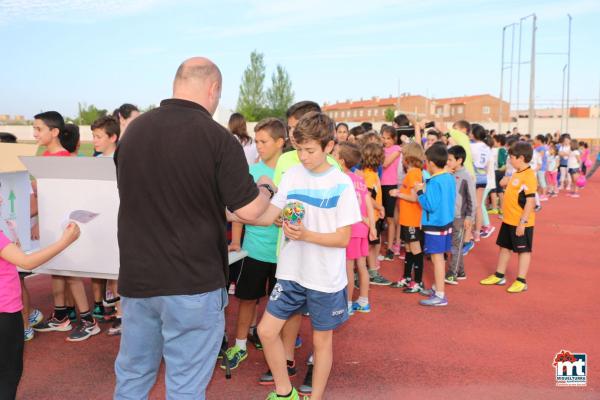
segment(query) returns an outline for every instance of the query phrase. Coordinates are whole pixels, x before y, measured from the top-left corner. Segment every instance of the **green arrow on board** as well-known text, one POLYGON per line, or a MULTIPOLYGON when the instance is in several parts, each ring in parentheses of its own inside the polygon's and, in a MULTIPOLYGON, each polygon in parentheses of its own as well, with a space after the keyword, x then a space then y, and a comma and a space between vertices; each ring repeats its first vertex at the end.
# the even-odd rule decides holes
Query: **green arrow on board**
POLYGON ((10 212, 14 214, 15 210, 14 204, 16 197, 12 189, 9 194, 8 199, 10 202, 10 206, 11 210, 10 212))

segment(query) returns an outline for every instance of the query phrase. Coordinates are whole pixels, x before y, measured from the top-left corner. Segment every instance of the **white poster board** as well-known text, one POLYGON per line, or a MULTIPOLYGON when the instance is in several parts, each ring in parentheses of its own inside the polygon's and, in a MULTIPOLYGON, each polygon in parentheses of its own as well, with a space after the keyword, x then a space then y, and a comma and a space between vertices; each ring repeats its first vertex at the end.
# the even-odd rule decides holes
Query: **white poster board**
MULTIPOLYGON (((88 277, 104 279, 117 279, 119 268, 119 251, 117 237, 117 220, 119 204, 115 165, 112 158, 71 157, 20 157, 22 161, 33 176, 37 179, 40 234, 40 247, 44 247, 59 239, 72 211, 83 210, 98 214, 95 218, 86 223, 78 223, 81 230, 80 238, 64 251, 35 272, 58 275, 88 277)), ((230 264, 243 258, 248 254, 244 251, 228 253, 230 264)))
POLYGON ((119 264, 119 250, 117 240, 117 218, 119 202, 114 161, 110 158, 74 157, 21 157, 21 160, 37 181, 40 239, 40 247, 48 246, 60 238, 72 212, 78 210, 85 210, 98 214, 95 218, 88 222, 78 224, 81 230, 80 238, 63 252, 35 272, 60 275, 90 277, 106 279, 113 279, 118 276, 119 264))

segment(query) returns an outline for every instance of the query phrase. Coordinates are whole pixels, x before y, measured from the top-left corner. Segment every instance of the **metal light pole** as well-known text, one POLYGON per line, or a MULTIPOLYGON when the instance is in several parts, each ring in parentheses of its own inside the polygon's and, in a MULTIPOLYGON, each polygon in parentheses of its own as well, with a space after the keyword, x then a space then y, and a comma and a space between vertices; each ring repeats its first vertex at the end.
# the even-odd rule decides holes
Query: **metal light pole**
POLYGON ((502 132, 502 116, 503 100, 504 68, 504 58, 505 36, 505 31, 508 26, 504 26, 502 30, 502 34, 501 57, 501 76, 500 81, 499 104, 499 108, 498 115, 499 119, 498 128, 498 133, 501 134, 502 132))
POLYGON ((536 42, 537 16, 533 13, 532 34, 531 56, 530 65, 530 84, 529 105, 528 126, 529 134, 533 137, 535 134, 534 130, 535 110, 535 62, 536 52, 535 54, 536 42))
POLYGON ((564 114, 565 112, 565 74, 567 67, 567 65, 565 65, 562 70, 563 74, 562 83, 561 112, 561 125, 560 130, 561 134, 565 132, 563 129, 563 124, 565 116, 564 114))
POLYGON ((568 45, 567 66, 568 64, 567 71, 567 83, 566 106, 567 110, 566 123, 566 132, 569 132, 569 126, 570 108, 569 104, 570 98, 570 75, 571 67, 570 63, 571 59, 571 34, 572 16, 569 14, 567 14, 569 20, 568 31, 568 45))
POLYGON ((511 117, 512 103, 512 84, 513 76, 514 56, 514 52, 515 32, 515 28, 516 24, 512 24, 512 28, 511 39, 512 43, 511 46, 510 67, 509 91, 509 108, 508 112, 509 114, 509 118, 511 117))
POLYGON ((517 118, 517 123, 519 115, 518 110, 520 106, 520 81, 521 59, 521 47, 522 29, 522 25, 524 18, 521 18, 519 24, 519 37, 517 61, 517 83, 516 96, 517 118))

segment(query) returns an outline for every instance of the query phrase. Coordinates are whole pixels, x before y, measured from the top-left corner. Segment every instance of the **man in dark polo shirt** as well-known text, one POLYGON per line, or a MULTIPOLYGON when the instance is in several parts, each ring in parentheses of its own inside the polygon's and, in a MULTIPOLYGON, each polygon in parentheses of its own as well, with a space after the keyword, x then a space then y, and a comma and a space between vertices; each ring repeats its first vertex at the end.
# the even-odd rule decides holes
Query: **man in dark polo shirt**
POLYGON ((120 350, 115 364, 116 378, 115 399, 145 399, 154 384, 161 359, 165 358, 167 399, 204 399, 206 387, 211 377, 224 329, 224 308, 227 303, 226 285, 228 270, 225 207, 244 219, 255 219, 268 207, 272 191, 267 179, 260 180, 258 187, 249 173, 243 150, 232 135, 212 119, 220 98, 221 88, 221 73, 211 61, 204 58, 191 58, 178 68, 173 87, 173 98, 162 101, 159 107, 143 114, 131 123, 115 154, 120 200, 118 223, 118 237, 120 252, 119 292, 122 298, 123 320, 120 350))

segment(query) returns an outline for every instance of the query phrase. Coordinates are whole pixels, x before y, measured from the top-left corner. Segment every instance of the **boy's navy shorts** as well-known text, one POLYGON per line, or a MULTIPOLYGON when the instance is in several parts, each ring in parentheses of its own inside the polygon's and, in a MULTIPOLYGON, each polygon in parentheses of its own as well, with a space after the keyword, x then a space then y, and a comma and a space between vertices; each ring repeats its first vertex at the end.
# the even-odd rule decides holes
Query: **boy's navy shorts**
POLYGON ((429 232, 425 231, 424 236, 424 254, 437 254, 450 252, 452 247, 452 229, 448 229, 448 230, 440 232, 429 232))
POLYGON ((326 331, 335 329, 342 324, 348 319, 347 306, 347 289, 332 293, 323 292, 306 288, 294 281, 284 280, 278 279, 272 291, 266 308, 269 313, 275 317, 284 320, 289 319, 292 315, 305 311, 309 313, 313 329, 319 331, 326 331))

